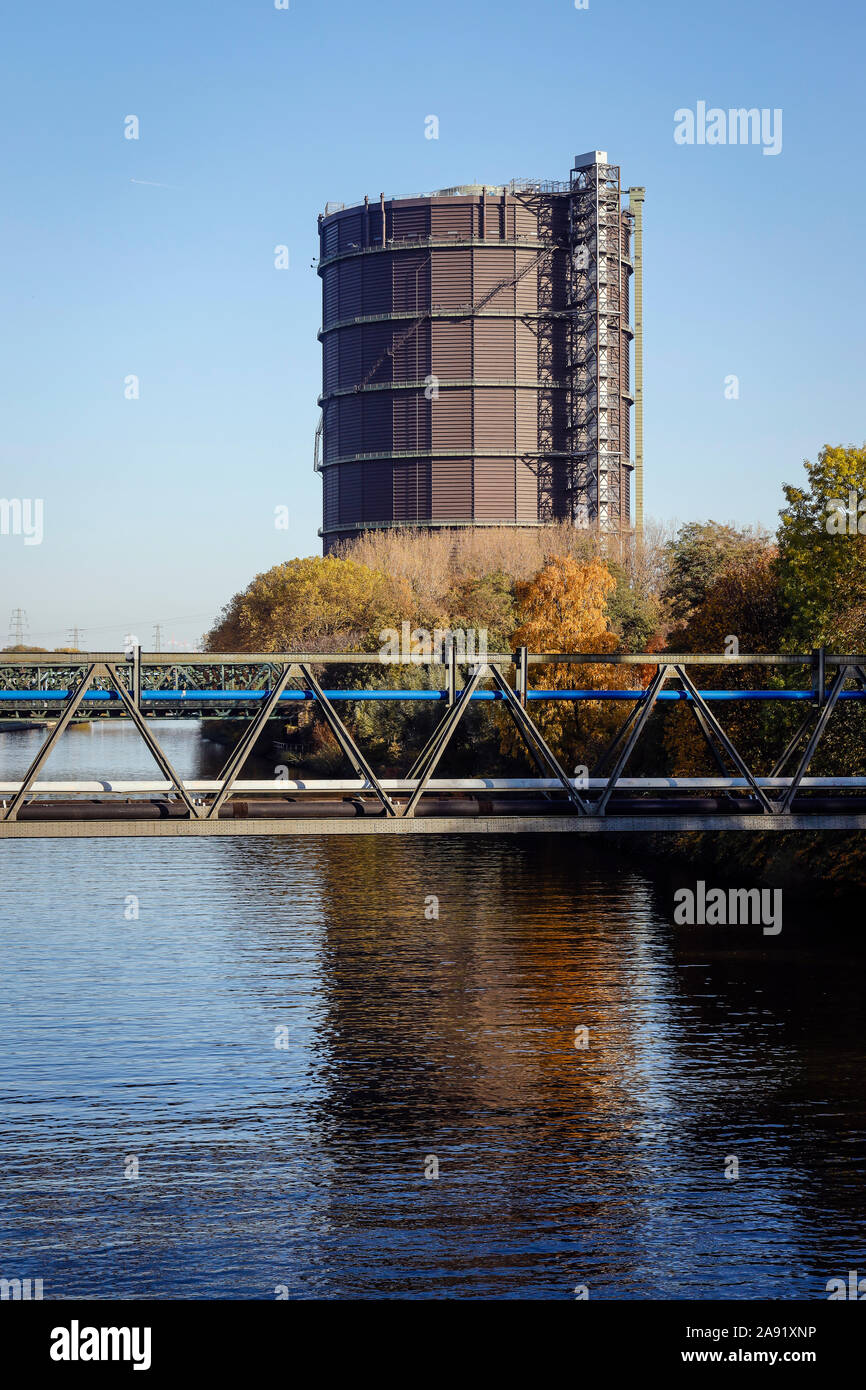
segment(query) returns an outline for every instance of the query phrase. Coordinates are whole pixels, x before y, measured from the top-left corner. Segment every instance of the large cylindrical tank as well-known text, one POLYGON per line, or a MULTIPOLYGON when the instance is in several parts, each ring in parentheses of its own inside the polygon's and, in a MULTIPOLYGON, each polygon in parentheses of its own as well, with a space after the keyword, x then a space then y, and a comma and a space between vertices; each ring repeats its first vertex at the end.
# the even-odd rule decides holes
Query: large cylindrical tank
POLYGON ((324 489, 322 537, 325 551, 370 529, 390 527, 536 526, 568 510, 568 273, 570 261, 568 185, 491 188, 462 187, 427 196, 341 207, 320 218, 320 271, 323 287, 323 434, 320 464, 324 489))

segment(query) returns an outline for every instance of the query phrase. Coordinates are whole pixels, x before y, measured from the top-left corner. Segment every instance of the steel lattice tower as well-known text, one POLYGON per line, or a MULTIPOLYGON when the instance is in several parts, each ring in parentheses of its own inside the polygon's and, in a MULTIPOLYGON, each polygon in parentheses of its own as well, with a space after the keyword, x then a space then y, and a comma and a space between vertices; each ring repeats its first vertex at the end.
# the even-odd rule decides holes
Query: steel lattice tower
POLYGON ((623 209, 619 166, 608 164, 605 152, 595 151, 577 158, 572 172, 569 211, 568 307, 570 316, 567 340, 567 430, 569 462, 566 491, 570 516, 575 525, 619 535, 630 526, 628 410, 632 402, 629 390, 628 276, 631 270, 630 247, 631 214, 623 209))

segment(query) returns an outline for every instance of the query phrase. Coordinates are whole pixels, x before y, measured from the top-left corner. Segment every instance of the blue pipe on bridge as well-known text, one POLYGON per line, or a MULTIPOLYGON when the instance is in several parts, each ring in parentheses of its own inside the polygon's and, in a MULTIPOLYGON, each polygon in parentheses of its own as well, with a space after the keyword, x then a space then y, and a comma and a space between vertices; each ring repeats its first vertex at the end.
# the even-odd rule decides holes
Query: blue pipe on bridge
MULTIPOLYGON (((244 690, 198 690, 190 688, 174 690, 145 690, 141 692, 141 705, 165 705, 201 702, 206 703, 259 702, 271 693, 266 689, 244 690)), ((430 701, 439 702, 448 699, 445 690, 336 689, 323 692, 330 701, 430 701)), ((645 690, 532 689, 527 692, 527 700, 602 701, 638 701, 646 694, 645 690)), ((698 692, 706 701, 815 701, 815 692, 808 690, 704 690, 698 692)), ((26 702, 32 704, 65 700, 70 693, 68 689, 38 690, 0 690, 0 703, 26 702)), ((662 689, 656 697, 659 702, 690 702, 694 699, 687 691, 662 689)), ((116 691, 98 689, 89 692, 82 702, 120 702, 116 691)), ((287 690, 280 697, 281 702, 299 702, 316 700, 313 690, 287 690)), ((474 701, 496 701, 505 698, 498 690, 476 690, 470 698, 474 701)), ((840 692, 839 700, 866 700, 866 689, 840 692)))

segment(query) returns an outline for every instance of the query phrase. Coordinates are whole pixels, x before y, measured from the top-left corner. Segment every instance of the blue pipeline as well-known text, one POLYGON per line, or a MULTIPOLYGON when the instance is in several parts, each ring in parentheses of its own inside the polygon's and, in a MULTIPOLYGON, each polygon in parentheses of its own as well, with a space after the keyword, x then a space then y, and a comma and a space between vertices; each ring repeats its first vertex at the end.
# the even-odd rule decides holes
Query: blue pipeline
MULTIPOLYGON (((168 705, 188 703, 207 703, 258 702, 268 697, 268 690, 186 690, 141 691, 141 705, 168 705)), ((448 698, 445 690, 370 690, 338 689, 323 692, 332 702, 349 701, 428 701, 441 702, 448 698)), ((537 689, 528 691, 528 700, 601 701, 639 701, 645 694, 644 690, 537 689)), ((700 690, 700 694, 706 701, 815 701, 814 691, 784 690, 700 690)), ((0 690, 0 703, 24 702, 32 704, 62 701, 69 696, 69 689, 39 690, 0 690)), ((659 702, 691 702, 694 698, 686 691, 668 689, 660 691, 656 697, 659 702)), ((279 697, 281 702, 299 702, 316 700, 313 690, 288 690, 279 697)), ((84 697, 84 703, 120 702, 115 691, 93 690, 84 697)), ((474 702, 503 700, 502 692, 494 690, 476 690, 471 697, 474 702)), ((840 700, 866 700, 866 690, 841 691, 840 700)))

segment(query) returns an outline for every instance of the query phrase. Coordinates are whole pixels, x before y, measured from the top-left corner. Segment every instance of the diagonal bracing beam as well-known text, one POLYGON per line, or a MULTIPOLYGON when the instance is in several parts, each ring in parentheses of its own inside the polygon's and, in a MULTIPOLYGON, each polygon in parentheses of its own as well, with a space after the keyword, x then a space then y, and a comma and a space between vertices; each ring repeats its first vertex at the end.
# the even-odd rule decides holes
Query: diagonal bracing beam
POLYGON ((182 778, 178 775, 167 756, 158 743, 124 683, 115 665, 107 664, 102 668, 113 684, 127 713, 130 717, 163 774, 171 783, 186 807, 191 818, 198 819, 201 814, 187 791, 182 778))
MULTIPOLYGON (((434 728, 423 748, 419 753, 406 775, 407 780, 413 780, 422 775, 432 752, 435 748, 440 734, 441 720, 434 728)), ((453 708, 453 704, 447 708, 453 708)))
POLYGON ((219 775, 222 785, 207 810, 205 818, 212 820, 218 818, 222 806, 231 793, 232 788, 248 756, 269 719, 275 711, 288 682, 299 671, 296 666, 290 664, 281 668, 279 677, 267 697, 262 703, 254 718, 246 728, 219 775))
POLYGON ((378 779, 334 709, 308 665, 300 664, 298 668, 303 679, 312 689, 328 725, 358 776, 364 778, 380 800, 387 815, 395 817, 398 813, 391 799, 383 789, 378 779))
POLYGON ((788 814, 797 791, 826 728, 827 724, 847 679, 859 675, 859 667, 841 666, 828 694, 793 777, 780 802, 779 811, 783 814, 788 814))
POLYGON ((600 777, 607 762, 617 750, 640 713, 642 706, 640 697, 634 702, 630 711, 612 740, 598 757, 590 774, 594 778, 600 777))
POLYGON ((723 775, 728 776, 728 770, 720 753, 717 745, 713 740, 711 733, 704 719, 702 711, 696 703, 689 701, 686 706, 691 709, 699 729, 712 755, 718 769, 723 775))
POLYGON ((813 712, 810 708, 810 712, 806 715, 789 741, 784 750, 770 772, 770 777, 781 777, 785 767, 791 757, 814 722, 813 712))
POLYGON ((404 818, 413 818, 416 807, 426 787, 452 736, 470 703, 472 696, 478 685, 486 668, 486 663, 481 663, 474 670, 461 691, 454 705, 450 707, 427 748, 424 764, 416 785, 403 813, 404 818))
MULTIPOLYGON (((827 694, 823 681, 823 662, 821 668, 820 685, 815 689, 818 713, 816 717, 813 707, 809 709, 769 774, 772 777, 780 777, 783 773, 785 767, 804 737, 820 716, 820 712, 824 706, 827 694)), ((866 683, 866 679, 860 667, 855 668, 861 680, 861 684, 866 683)), ((818 649, 812 656, 818 656, 822 649, 818 649)), ((816 679, 818 674, 816 670, 816 679)))
POLYGON ((48 737, 40 747, 25 774, 20 788, 13 798, 10 805, 0 818, 7 821, 16 821, 30 788, 55 745, 76 713, 83 699, 100 669, 99 663, 93 663, 86 669, 78 686, 71 690, 64 703, 61 715, 48 737))
MULTIPOLYGON (((414 780, 422 776, 433 753, 437 747, 441 732, 442 721, 434 729, 423 748, 407 773, 407 780, 414 780)), ((549 770, 549 766, 539 755, 535 748, 529 743, 528 749, 536 766, 543 775, 549 770)), ((453 708, 456 697, 456 688, 453 697, 448 708, 453 708)), ((551 794, 545 790, 542 794, 546 800, 550 800, 551 794)))
POLYGON ((609 777, 603 793, 593 807, 594 814, 604 817, 609 800, 634 748, 642 733, 656 704, 658 695, 662 687, 672 675, 676 674, 676 668, 665 664, 658 667, 656 673, 636 707, 639 711, 633 727, 618 757, 609 777))
POLYGON ((704 723, 743 777, 747 780, 766 814, 776 814, 776 809, 757 782, 755 778, 731 740, 714 715, 702 695, 689 676, 684 667, 678 666, 673 668, 703 716, 704 723))
POLYGON ((538 728, 529 717, 514 690, 510 687, 501 673, 495 666, 491 666, 490 671, 495 684, 502 694, 508 710, 537 763, 553 773, 561 783, 570 800, 582 814, 590 814, 590 807, 578 791, 573 781, 569 779, 538 728))

